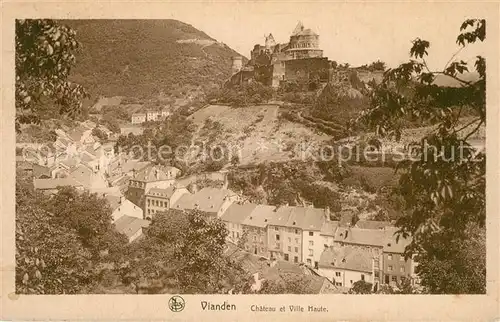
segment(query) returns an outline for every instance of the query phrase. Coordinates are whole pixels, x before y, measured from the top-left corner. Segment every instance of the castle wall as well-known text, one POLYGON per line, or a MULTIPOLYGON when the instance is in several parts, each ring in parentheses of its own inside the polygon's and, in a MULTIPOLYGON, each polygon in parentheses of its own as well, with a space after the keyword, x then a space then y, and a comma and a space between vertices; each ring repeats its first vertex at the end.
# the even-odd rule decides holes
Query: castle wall
POLYGON ((285 61, 285 81, 291 81, 301 83, 305 83, 311 81, 309 80, 318 79, 323 82, 329 81, 328 80, 329 63, 327 58, 309 58, 305 59, 299 59, 289 60, 285 61))

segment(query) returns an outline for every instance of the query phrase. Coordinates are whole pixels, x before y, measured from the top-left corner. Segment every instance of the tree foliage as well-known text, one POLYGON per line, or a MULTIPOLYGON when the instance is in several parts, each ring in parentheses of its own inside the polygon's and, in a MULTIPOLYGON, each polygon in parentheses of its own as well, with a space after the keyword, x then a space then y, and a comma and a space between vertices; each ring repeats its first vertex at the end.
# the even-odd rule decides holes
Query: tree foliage
POLYGON ((456 43, 461 46, 441 71, 429 70, 426 60, 431 51, 429 42, 418 38, 414 40, 410 52, 412 60, 386 72, 382 84, 375 89, 371 98, 371 107, 363 112, 359 120, 376 130, 377 135, 401 137, 401 119, 416 118, 437 124, 436 130, 419 142, 411 160, 402 161, 398 166, 403 172, 400 181, 399 189, 409 213, 398 220, 401 235, 413 235, 413 241, 406 251, 407 257, 415 253, 420 264, 417 270, 427 291, 433 293, 484 293, 486 284, 485 273, 484 247, 476 247, 477 256, 465 256, 463 252, 471 247, 472 242, 481 245, 480 238, 473 242, 467 232, 474 231, 476 237, 481 236, 485 223, 485 154, 472 148, 469 141, 486 122, 485 87, 486 77, 485 58, 476 56, 474 67, 479 76, 478 80, 468 80, 463 77, 470 67, 463 61, 454 61, 455 56, 467 45, 485 39, 485 19, 470 19, 463 23, 456 43), (459 85, 454 87, 440 87, 434 84, 435 78, 444 75, 452 79, 459 85), (466 125, 461 124, 461 117, 466 109, 475 117, 466 125), (474 279, 466 276, 472 270, 475 275, 474 279))
POLYGON ((355 282, 349 291, 350 294, 371 294, 372 292, 372 283, 369 283, 363 280, 360 280, 355 282))
POLYGON ((41 117, 39 109, 48 101, 58 106, 60 114, 76 115, 82 106, 81 100, 88 95, 80 85, 72 83, 68 79, 70 72, 76 61, 75 54, 80 45, 76 38, 76 32, 69 27, 57 24, 55 21, 47 19, 24 19, 16 20, 15 37, 15 60, 16 82, 15 86, 16 118, 16 125, 23 123, 37 123, 41 117))

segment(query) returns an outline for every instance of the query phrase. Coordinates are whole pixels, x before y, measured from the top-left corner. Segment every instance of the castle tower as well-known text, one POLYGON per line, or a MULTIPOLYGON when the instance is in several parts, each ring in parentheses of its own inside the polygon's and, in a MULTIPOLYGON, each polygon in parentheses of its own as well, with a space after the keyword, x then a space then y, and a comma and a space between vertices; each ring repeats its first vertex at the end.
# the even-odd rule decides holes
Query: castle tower
POLYGON ((232 74, 235 74, 239 72, 242 68, 242 57, 240 56, 233 56, 232 59, 232 74))
POLYGON ((272 34, 270 32, 269 36, 266 36, 265 39, 265 46, 266 50, 270 50, 276 46, 276 42, 272 34))

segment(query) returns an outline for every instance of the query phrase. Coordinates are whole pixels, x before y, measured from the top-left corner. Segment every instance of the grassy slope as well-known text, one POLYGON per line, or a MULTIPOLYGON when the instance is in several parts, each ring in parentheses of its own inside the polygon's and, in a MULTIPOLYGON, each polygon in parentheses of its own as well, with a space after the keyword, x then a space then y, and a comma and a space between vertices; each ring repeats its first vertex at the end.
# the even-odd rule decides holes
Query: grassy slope
POLYGON ((77 56, 77 66, 72 72, 72 78, 88 88, 92 95, 146 97, 161 92, 168 92, 177 86, 192 85, 208 85, 212 83, 219 83, 229 77, 231 68, 231 57, 239 54, 223 44, 216 43, 215 40, 192 26, 175 20, 71 20, 62 21, 76 30, 78 38, 84 47, 77 56), (205 47, 195 43, 180 43, 176 40, 203 39, 214 41, 212 45, 205 47))

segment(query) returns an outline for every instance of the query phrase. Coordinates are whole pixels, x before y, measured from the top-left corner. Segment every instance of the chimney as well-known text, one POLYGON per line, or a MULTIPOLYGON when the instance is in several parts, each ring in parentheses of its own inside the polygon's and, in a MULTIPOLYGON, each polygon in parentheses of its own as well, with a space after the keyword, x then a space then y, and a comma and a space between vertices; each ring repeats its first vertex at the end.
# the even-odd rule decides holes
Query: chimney
POLYGON ((120 197, 119 204, 121 205, 125 200, 125 198, 122 194, 120 197))

